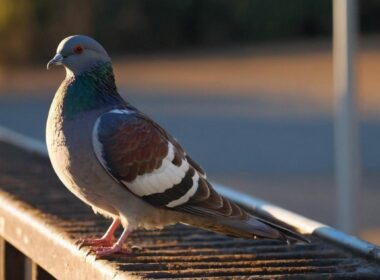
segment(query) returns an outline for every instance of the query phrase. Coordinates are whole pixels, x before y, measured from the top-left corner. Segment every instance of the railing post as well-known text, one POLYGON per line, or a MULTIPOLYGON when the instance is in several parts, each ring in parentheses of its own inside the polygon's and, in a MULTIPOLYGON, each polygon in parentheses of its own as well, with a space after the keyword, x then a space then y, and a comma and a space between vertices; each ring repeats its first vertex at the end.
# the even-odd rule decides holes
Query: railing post
POLYGON ((357 202, 357 197, 360 180, 357 113, 355 90, 356 85, 355 76, 355 58, 357 22, 357 5, 356 0, 333 0, 333 55, 334 77, 335 105, 335 146, 336 178, 338 201, 338 228, 350 233, 354 233, 356 228, 357 202))
POLYGON ((9 243, 5 241, 5 279, 14 279, 16 280, 23 279, 25 274, 25 269, 24 262, 25 256, 19 251, 9 243))
POLYGON ((37 280, 37 264, 31 259, 25 256, 24 264, 25 274, 24 276, 24 280, 37 280))

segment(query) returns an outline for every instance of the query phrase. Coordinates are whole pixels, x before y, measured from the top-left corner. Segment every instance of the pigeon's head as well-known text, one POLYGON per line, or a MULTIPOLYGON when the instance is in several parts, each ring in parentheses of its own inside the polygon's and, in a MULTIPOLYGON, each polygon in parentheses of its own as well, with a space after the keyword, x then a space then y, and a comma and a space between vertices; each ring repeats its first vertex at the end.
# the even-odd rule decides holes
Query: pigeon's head
POLYGON ((57 48, 56 55, 49 61, 47 65, 47 70, 53 65, 64 65, 67 71, 72 74, 77 75, 87 71, 93 68, 97 65, 112 61, 111 60, 104 48, 95 40, 90 37, 83 35, 74 35, 66 38, 61 41, 57 48))

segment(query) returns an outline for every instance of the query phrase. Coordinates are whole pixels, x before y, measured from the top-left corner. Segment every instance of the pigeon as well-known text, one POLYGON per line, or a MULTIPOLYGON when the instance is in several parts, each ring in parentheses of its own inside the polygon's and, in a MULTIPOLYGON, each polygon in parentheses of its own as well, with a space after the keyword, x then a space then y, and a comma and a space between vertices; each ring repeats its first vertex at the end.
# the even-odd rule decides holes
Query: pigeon
POLYGON ((91 250, 99 258, 122 251, 124 243, 131 232, 137 229, 160 229, 167 225, 180 223, 202 228, 230 236, 253 239, 258 238, 276 239, 288 242, 305 241, 304 237, 300 234, 268 221, 254 216, 233 202, 219 194, 208 180, 204 171, 185 151, 175 138, 153 120, 121 97, 116 86, 110 57, 102 45, 92 38, 84 35, 74 35, 64 39, 59 43, 55 56, 47 63, 47 69, 54 65, 63 65, 66 71, 66 76, 56 92, 49 111, 46 128, 46 141, 50 160, 57 175, 64 185, 82 201, 92 207, 93 211, 113 220, 112 224, 101 238, 84 238, 77 241, 82 245, 90 246, 91 250), (120 225, 124 228, 119 238, 115 240, 115 231, 120 225))

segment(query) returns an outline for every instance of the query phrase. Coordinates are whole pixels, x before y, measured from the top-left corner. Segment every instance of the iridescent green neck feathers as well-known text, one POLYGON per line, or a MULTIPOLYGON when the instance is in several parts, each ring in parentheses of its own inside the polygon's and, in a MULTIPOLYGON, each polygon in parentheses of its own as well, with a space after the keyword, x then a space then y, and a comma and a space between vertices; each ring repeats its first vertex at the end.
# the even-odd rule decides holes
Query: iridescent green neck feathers
POLYGON ((85 72, 79 75, 68 78, 64 81, 64 85, 61 92, 63 100, 63 114, 64 118, 71 119, 80 114, 89 111, 99 109, 105 106, 107 107, 122 103, 123 101, 117 91, 112 67, 110 62, 106 62, 93 68, 92 70, 85 72))

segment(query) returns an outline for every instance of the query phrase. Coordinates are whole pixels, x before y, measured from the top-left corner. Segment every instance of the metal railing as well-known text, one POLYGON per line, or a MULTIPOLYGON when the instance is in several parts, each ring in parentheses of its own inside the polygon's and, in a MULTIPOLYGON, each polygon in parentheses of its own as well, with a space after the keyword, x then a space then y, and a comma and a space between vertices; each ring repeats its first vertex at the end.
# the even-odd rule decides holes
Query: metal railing
POLYGON ((42 144, 16 133, 0 129, 0 143, 5 139, 13 143, 9 148, 20 155, 10 155, 25 167, 29 166, 27 161, 33 158, 30 154, 39 154, 35 164, 39 173, 31 173, 25 178, 11 181, 9 186, 0 184, 0 222, 1 250, 0 275, 17 275, 9 279, 52 279, 52 275, 61 279, 134 279, 143 277, 154 278, 200 278, 204 276, 215 279, 243 276, 260 279, 297 279, 297 277, 330 277, 330 279, 342 279, 355 276, 359 279, 375 279, 380 275, 380 251, 379 247, 261 200, 243 194, 223 186, 215 185, 223 195, 254 211, 257 215, 267 217, 286 224, 310 236, 312 243, 288 246, 277 241, 232 239, 188 227, 171 227, 167 230, 150 232, 138 231, 132 237, 132 242, 142 242, 147 249, 132 255, 118 255, 106 260, 97 260, 84 249, 78 250, 74 241, 79 234, 100 233, 106 226, 104 219, 96 219, 89 209, 73 197, 56 179, 48 161, 42 144), (39 177, 43 174, 56 180, 39 177), (13 246, 17 247, 20 251, 15 250, 13 246), (12 267, 6 264, 12 262, 12 267))

